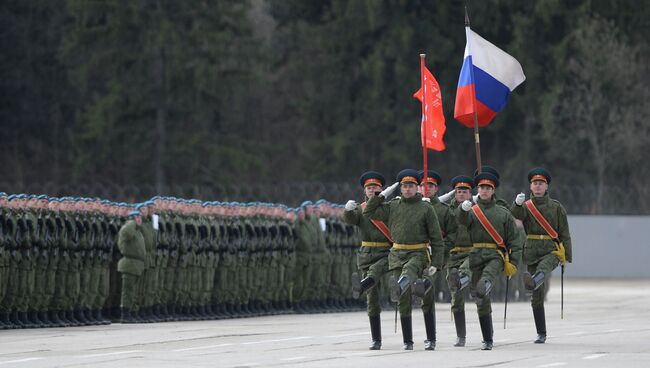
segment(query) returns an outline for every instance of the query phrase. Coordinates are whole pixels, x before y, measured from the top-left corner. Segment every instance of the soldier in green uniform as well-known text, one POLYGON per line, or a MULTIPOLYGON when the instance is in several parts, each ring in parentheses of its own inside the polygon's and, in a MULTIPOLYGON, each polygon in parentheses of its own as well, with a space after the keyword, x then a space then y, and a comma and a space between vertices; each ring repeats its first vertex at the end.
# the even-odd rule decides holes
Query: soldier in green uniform
MULTIPOLYGON (((471 289, 476 298, 479 320, 483 337, 483 345, 482 350, 491 350, 493 346, 493 329, 491 311, 490 293, 497 279, 503 271, 508 277, 516 272, 516 266, 520 257, 522 245, 516 228, 514 219, 508 210, 497 204, 493 194, 500 181, 493 174, 486 172, 478 175, 473 179, 478 188, 479 197, 475 206, 468 199, 462 203, 456 214, 459 224, 466 226, 473 246, 469 256, 469 266, 471 270, 471 289)), ((461 285, 459 280, 463 278, 462 270, 453 281, 457 290, 462 290, 465 285, 461 285)))
MULTIPOLYGON (((425 185, 427 196, 422 199, 429 201, 433 207, 436 213, 442 234, 445 247, 443 264, 446 264, 446 256, 453 245, 455 241, 457 228, 457 224, 453 214, 448 205, 442 202, 437 196, 438 189, 442 180, 441 176, 436 172, 428 169, 426 183, 424 180, 424 171, 419 171, 419 179, 422 184, 423 190, 425 185)), ((430 274, 426 273, 423 278, 415 281, 414 294, 423 299, 422 308, 424 318, 427 340, 425 340, 425 350, 434 350, 436 342, 435 299, 436 291, 440 289, 434 288, 438 283, 439 273, 430 274)))
POLYGON ((411 286, 413 282, 422 276, 424 270, 432 266, 436 269, 442 268, 444 257, 444 245, 442 239, 442 235, 436 213, 430 204, 422 201, 422 195, 416 191, 419 183, 418 172, 410 169, 401 171, 397 176, 397 182, 369 200, 363 213, 372 219, 381 220, 387 224, 394 242, 388 258, 389 264, 389 269, 393 274, 391 282, 391 299, 397 302, 400 313, 404 346, 405 350, 413 350, 412 323, 411 286), (393 192, 401 183, 401 198, 385 203, 385 198, 393 192), (429 254, 429 245, 431 250, 429 254))
MULTIPOLYGON (((453 316, 457 335, 457 339, 454 346, 460 347, 465 346, 466 336, 465 310, 464 307, 464 292, 456 289, 454 284, 450 280, 450 270, 458 270, 468 257, 469 252, 472 248, 472 242, 466 227, 463 225, 458 224, 456 234, 455 242, 450 250, 446 264, 447 275, 447 280, 451 293, 451 309, 453 316)), ((451 184, 455 191, 455 197, 450 204, 450 208, 455 211, 461 203, 472 198, 471 190, 473 189, 474 183, 473 179, 468 176, 459 175, 452 179, 451 184)))
POLYGON ((132 323, 136 322, 132 315, 133 309, 136 308, 138 295, 137 294, 141 280, 140 280, 145 268, 146 251, 144 238, 139 229, 143 223, 140 211, 134 211, 129 214, 129 220, 120 230, 118 236, 118 248, 122 256, 117 266, 117 270, 121 273, 122 279, 121 304, 121 323, 132 323))
POLYGON ((531 303, 537 334, 536 343, 545 343, 547 333, 546 329, 544 305, 544 286, 550 277, 552 272, 559 264, 563 265, 567 262, 572 262, 572 253, 571 240, 566 211, 560 202, 549 197, 548 188, 551 181, 551 174, 543 168, 534 168, 528 172, 528 180, 530 184, 531 198, 526 201, 524 192, 518 195, 511 207, 511 211, 514 217, 522 221, 527 234, 527 238, 524 249, 524 262, 527 266, 527 272, 523 273, 524 284, 527 289, 532 292, 532 299, 531 303))
POLYGON ((355 300, 366 291, 367 311, 369 317, 372 340, 369 350, 379 350, 381 346, 381 321, 380 317, 381 307, 379 301, 379 285, 382 278, 388 271, 388 257, 392 243, 388 226, 380 220, 371 221, 368 217, 363 215, 363 210, 366 206, 366 201, 374 197, 376 193, 380 192, 385 184, 385 179, 383 175, 374 171, 368 171, 361 175, 360 183, 364 190, 365 200, 360 206, 352 199, 346 203, 343 218, 346 223, 357 226, 360 232, 361 244, 357 254, 357 266, 363 276, 362 280, 357 272, 352 274, 352 290, 355 300))

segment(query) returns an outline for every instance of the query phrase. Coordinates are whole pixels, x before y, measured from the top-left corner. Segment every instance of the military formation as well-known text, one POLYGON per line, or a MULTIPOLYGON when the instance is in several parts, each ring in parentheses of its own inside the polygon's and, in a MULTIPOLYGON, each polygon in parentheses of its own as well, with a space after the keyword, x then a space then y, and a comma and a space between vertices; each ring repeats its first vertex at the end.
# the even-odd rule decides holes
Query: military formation
POLYGON ((530 298, 537 336, 534 343, 545 343, 547 335, 544 300, 552 270, 572 261, 571 242, 565 207, 547 195, 552 175, 540 167, 529 171, 530 194, 519 193, 511 204, 496 195, 500 182, 498 170, 485 165, 471 177, 460 174, 451 180, 451 192, 438 196, 443 179, 437 172, 406 169, 397 174, 395 183, 387 187, 385 177, 376 171, 365 172, 359 180, 364 193, 361 203, 351 199, 343 206, 320 200, 314 203, 305 200, 297 209, 270 203, 209 202, 158 196, 140 204, 118 203, 100 199, 0 193, 0 329, 71 326, 233 318, 288 313, 317 313, 367 309, 374 351, 382 348, 380 313, 394 303, 399 314, 405 351, 414 349, 412 308, 421 307, 425 329, 424 350, 436 350, 435 301, 449 298, 457 336, 454 346, 466 346, 465 300, 475 302, 485 350, 493 349, 492 298, 513 297, 513 289, 523 288, 520 298, 530 298))
POLYGON ((452 191, 437 197, 442 178, 437 172, 406 169, 397 174, 395 183, 387 187, 385 177, 376 171, 365 172, 360 179, 366 200, 360 204, 353 200, 346 202, 344 216, 347 223, 359 227, 361 236, 360 249, 358 254, 359 272, 351 276, 353 295, 356 299, 366 295, 372 340, 370 350, 380 350, 382 341, 377 292, 383 275, 388 274, 391 300, 396 302, 400 315, 404 350, 414 350, 411 313, 414 299, 420 301, 424 317, 425 333, 424 350, 435 350, 436 342, 435 301, 436 289, 441 288, 443 276, 450 291, 452 312, 456 329, 456 347, 464 347, 466 342, 465 300, 468 295, 475 302, 483 341, 482 350, 490 350, 494 347, 491 298, 505 279, 505 297, 509 296, 508 285, 518 276, 531 299, 534 321, 537 333, 534 343, 544 343, 547 336, 544 307, 544 300, 551 271, 572 261, 571 242, 566 212, 561 203, 548 196, 551 174, 543 168, 534 168, 529 173, 530 193, 528 201, 525 193, 518 194, 511 205, 496 195, 500 177, 496 169, 486 165, 474 173, 474 177, 459 175, 451 179, 452 191), (399 196, 388 199, 399 188, 399 196), (471 194, 475 187, 478 194, 471 194))
POLYGON ((315 203, 305 202, 298 209, 270 203, 205 202, 168 197, 156 197, 139 204, 116 203, 96 198, 50 197, 43 195, 8 195, 0 192, 0 328, 58 327, 103 324, 114 322, 133 323, 242 317, 286 313, 313 313, 357 310, 362 305, 350 296, 349 278, 357 266, 355 256, 359 241, 358 232, 342 220, 343 207, 322 200, 315 203))

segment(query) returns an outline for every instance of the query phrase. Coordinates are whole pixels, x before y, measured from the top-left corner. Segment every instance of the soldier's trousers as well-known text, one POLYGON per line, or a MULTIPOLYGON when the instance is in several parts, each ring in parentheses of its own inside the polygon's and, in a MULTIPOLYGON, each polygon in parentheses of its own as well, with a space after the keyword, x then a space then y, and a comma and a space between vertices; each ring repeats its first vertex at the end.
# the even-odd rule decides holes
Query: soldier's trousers
POLYGON ((18 276, 12 286, 12 294, 16 300, 15 309, 20 312, 27 312, 29 308, 29 302, 31 301, 31 297, 34 291, 34 279, 35 275, 32 263, 33 261, 23 258, 18 268, 18 276))
POLYGON ((99 269, 97 285, 97 293, 96 298, 93 303, 93 309, 103 309, 106 305, 106 303, 109 297, 110 287, 110 271, 107 263, 100 263, 98 266, 99 269))
POLYGON ((384 248, 360 247, 357 252, 357 265, 362 272, 364 278, 367 277, 372 277, 375 281, 376 285, 367 292, 367 311, 369 316, 379 316, 381 309, 379 298, 382 278, 389 271, 389 248, 384 248))
POLYGON ((538 263, 527 265, 527 270, 532 276, 537 272, 543 272, 545 276, 543 285, 537 289, 533 291, 532 295, 531 304, 533 309, 544 307, 544 300, 549 279, 550 279, 552 272, 559 264, 559 259, 555 254, 549 253, 541 259, 538 263))
MULTIPOLYGON (((470 291, 472 295, 476 295, 476 287, 480 281, 481 282, 489 281, 494 285, 499 277, 501 277, 504 265, 503 260, 496 249, 491 256, 484 253, 470 254, 470 263, 472 275, 471 280, 470 291)), ((488 315, 492 312, 491 305, 490 296, 488 295, 482 298, 476 298, 477 310, 479 317, 488 315)))
MULTIPOLYGON (((391 249, 388 257, 389 269, 398 280, 407 276, 411 284, 417 279, 422 276, 423 271, 428 265, 429 261, 426 249, 412 250, 401 250, 391 249)), ((412 311, 411 293, 412 287, 399 298, 398 307, 401 316, 406 317, 410 316, 412 311)))
POLYGON ((121 296, 120 307, 129 309, 133 309, 137 308, 139 286, 141 281, 141 276, 126 273, 122 273, 121 276, 122 281, 121 296))
POLYGON ((469 250, 461 253, 455 253, 450 255, 449 259, 446 266, 446 275, 447 281, 451 294, 451 311, 455 313, 464 311, 465 301, 464 290, 457 290, 454 285, 450 284, 449 278, 450 270, 454 268, 456 269, 460 269, 463 263, 467 261, 468 262, 469 250))

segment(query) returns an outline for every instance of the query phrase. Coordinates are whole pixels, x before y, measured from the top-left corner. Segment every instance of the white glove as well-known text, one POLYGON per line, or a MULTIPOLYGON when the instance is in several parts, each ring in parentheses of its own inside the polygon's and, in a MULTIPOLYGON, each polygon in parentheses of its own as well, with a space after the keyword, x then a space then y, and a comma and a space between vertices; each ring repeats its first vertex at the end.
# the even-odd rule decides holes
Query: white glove
POLYGON ((422 197, 422 201, 428 202, 430 203, 431 201, 432 200, 428 197, 422 197))
POLYGON ((525 199, 525 194, 523 193, 519 193, 516 197, 515 201, 516 205, 520 206, 524 203, 525 199))
POLYGON ((426 271, 429 276, 433 276, 437 271, 437 268, 434 266, 430 266, 426 271))
POLYGON ((395 190, 399 184, 399 182, 395 182, 395 183, 383 190, 379 195, 385 198, 386 198, 392 194, 395 190))
POLYGON ((464 200, 466 201, 462 202, 461 207, 463 211, 469 211, 472 207, 472 202, 468 200, 464 200))
POLYGON ((345 205, 345 210, 350 211, 351 211, 357 208, 357 203, 353 200, 349 200, 345 205))
POLYGON ((453 190, 438 197, 439 201, 445 203, 447 203, 454 195, 456 190, 454 188, 453 190))
POLYGON ((472 196, 472 201, 475 203, 477 203, 479 196, 478 194, 472 196))

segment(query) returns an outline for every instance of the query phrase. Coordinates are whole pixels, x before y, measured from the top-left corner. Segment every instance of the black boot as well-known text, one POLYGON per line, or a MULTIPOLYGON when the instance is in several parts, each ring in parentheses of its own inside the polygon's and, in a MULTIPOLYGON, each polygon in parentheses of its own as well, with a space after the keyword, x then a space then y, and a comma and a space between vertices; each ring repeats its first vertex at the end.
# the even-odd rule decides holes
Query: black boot
POLYGON ((480 316, 479 319, 481 330, 483 337, 483 341, 482 350, 492 350, 493 346, 493 327, 491 314, 489 314, 484 316, 480 316))
POLYGON ((465 314, 464 310, 459 312, 453 312, 454 319, 457 335, 457 339, 454 345, 456 347, 461 347, 465 346, 466 338, 466 329, 465 314))
POLYGON ((99 308, 93 311, 94 317, 95 320, 99 322, 99 324, 104 325, 108 325, 112 322, 106 318, 104 318, 101 308, 99 308))
POLYGON ((38 312, 38 317, 41 322, 42 322, 42 327, 54 327, 54 324, 49 320, 49 316, 47 311, 40 311, 42 312, 38 312))
POLYGON ((18 317, 21 322, 22 322, 23 326, 22 328, 35 328, 36 326, 29 320, 27 312, 18 312, 18 317))
POLYGON ((9 329, 13 328, 13 325, 9 317, 9 313, 0 313, 0 323, 2 327, 0 329, 9 329))
POLYGON ((371 350, 380 350, 382 345, 381 326, 381 320, 379 315, 375 316, 369 316, 370 326, 372 339, 372 343, 369 348, 371 350))
POLYGON ((127 308, 121 308, 121 315, 120 322, 123 323, 136 323, 136 321, 133 316, 131 312, 131 309, 127 308))
POLYGON ((480 279, 476 287, 476 291, 477 297, 482 298, 484 298, 489 295, 492 289, 493 289, 493 285, 491 281, 487 280, 484 280, 480 279))
POLYGON ((78 321, 83 325, 88 325, 90 324, 88 320, 86 318, 82 310, 75 310, 74 313, 74 318, 78 321))
POLYGON ((426 279, 418 279, 414 282, 413 287, 413 292, 415 296, 422 298, 428 293, 432 291, 432 287, 433 285, 430 280, 425 278, 426 279))
POLYGON ((449 282, 453 287, 454 291, 460 291, 469 286, 470 282, 470 277, 462 273, 456 268, 452 268, 449 273, 449 282))
POLYGON ((524 285, 526 289, 532 291, 537 289, 544 283, 545 273, 540 271, 531 276, 531 274, 527 272, 523 274, 523 279, 524 285))
POLYGON ((63 310, 60 310, 58 315, 65 325, 65 327, 69 327, 74 326, 73 322, 69 319, 68 318, 67 319, 68 315, 67 311, 63 310))
POLYGON ((412 326, 412 316, 406 317, 401 317, 401 325, 404 345, 403 346, 403 350, 413 350, 412 326))
POLYGON ((436 330, 435 315, 433 310, 427 313, 424 313, 424 318, 427 340, 425 340, 425 350, 431 350, 431 351, 435 350, 436 342, 436 330))
POLYGON ((537 337, 534 343, 541 344, 545 343, 546 339, 546 332, 545 313, 543 306, 539 308, 534 308, 533 311, 534 319, 537 332, 537 337))
POLYGON ((367 277, 361 280, 358 273, 353 273, 351 277, 352 287, 352 295, 354 299, 358 299, 362 294, 371 288, 376 285, 376 281, 371 277, 367 277))
POLYGON ((20 318, 20 314, 19 312, 14 310, 10 313, 10 317, 11 323, 14 327, 12 328, 15 328, 20 329, 25 328, 23 321, 20 318))
POLYGON ((28 319, 35 328, 40 328, 45 327, 43 322, 38 318, 38 314, 36 311, 32 310, 30 311, 28 311, 28 319))
POLYGON ((49 313, 50 320, 53 323, 54 327, 68 327, 69 325, 63 320, 59 317, 60 310, 51 310, 49 313))

